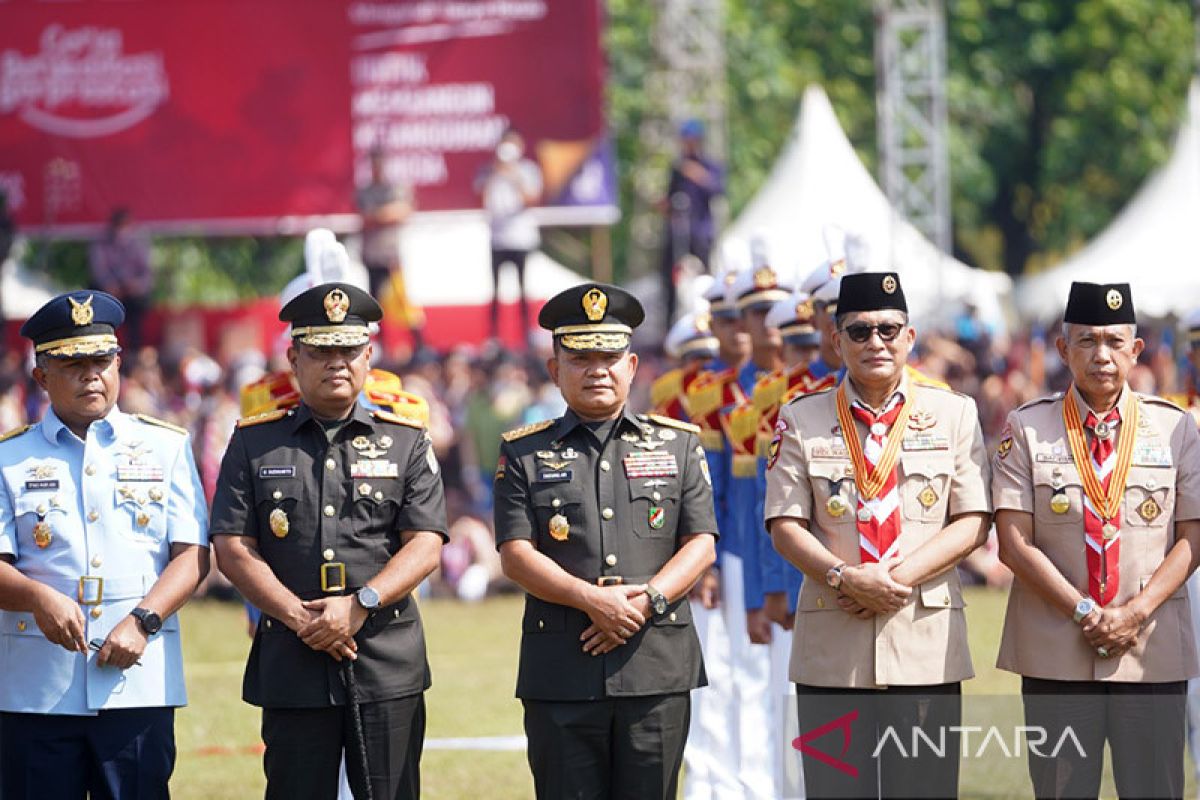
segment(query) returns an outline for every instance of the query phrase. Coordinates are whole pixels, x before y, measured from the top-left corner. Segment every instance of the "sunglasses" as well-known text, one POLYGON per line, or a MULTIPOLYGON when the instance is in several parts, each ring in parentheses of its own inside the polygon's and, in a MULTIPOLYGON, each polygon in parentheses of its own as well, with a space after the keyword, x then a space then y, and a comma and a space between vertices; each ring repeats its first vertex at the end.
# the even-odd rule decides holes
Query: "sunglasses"
POLYGON ((889 342, 894 341, 905 327, 907 323, 886 322, 875 325, 870 325, 863 323, 855 323, 844 327, 840 330, 856 343, 866 343, 872 336, 877 331, 882 341, 889 342))

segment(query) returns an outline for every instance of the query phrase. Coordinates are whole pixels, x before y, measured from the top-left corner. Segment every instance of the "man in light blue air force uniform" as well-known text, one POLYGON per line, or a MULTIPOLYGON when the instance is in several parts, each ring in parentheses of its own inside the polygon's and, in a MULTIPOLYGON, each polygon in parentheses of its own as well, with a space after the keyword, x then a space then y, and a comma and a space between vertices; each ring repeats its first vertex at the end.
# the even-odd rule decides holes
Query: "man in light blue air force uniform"
POLYGON ((186 704, 177 613, 209 569, 205 503, 186 431, 146 416, 123 414, 118 408, 120 349, 115 333, 125 314, 117 299, 96 290, 56 296, 25 323, 20 332, 34 343, 36 363, 32 376, 49 397, 51 407, 39 423, 0 436, 0 795, 7 799, 166 798, 175 758, 174 708, 186 704))

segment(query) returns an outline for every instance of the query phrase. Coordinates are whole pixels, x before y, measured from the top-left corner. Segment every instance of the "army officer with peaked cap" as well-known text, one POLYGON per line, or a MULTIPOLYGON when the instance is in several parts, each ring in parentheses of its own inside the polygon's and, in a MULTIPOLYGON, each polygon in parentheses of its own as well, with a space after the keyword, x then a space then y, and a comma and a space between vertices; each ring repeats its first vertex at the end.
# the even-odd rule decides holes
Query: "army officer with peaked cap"
POLYGON ((262 708, 268 798, 330 798, 336 796, 340 759, 345 747, 348 776, 356 796, 365 796, 362 737, 373 798, 414 798, 420 796, 419 767, 425 724, 423 693, 430 685, 423 630, 412 592, 437 565, 446 525, 440 469, 421 421, 382 411, 368 411, 357 401, 370 368, 369 324, 383 315, 377 302, 349 283, 325 283, 306 290, 283 307, 279 318, 290 323, 293 342, 287 354, 303 399, 298 407, 241 420, 225 455, 214 500, 211 530, 220 568, 252 605, 263 611, 246 667, 242 698, 262 708), (354 717, 353 703, 361 708, 361 730, 354 717))
POLYGON ((634 414, 626 403, 638 360, 629 349, 631 331, 643 321, 644 311, 635 297, 616 287, 588 282, 558 294, 543 307, 538 322, 554 336, 554 354, 546 366, 568 405, 565 415, 505 433, 496 479, 495 526, 504 572, 527 591, 516 695, 523 701, 529 758, 538 798, 674 798, 689 720, 689 691, 706 683, 698 639, 692 625, 687 592, 714 560, 715 524, 709 475, 695 426, 662 417, 634 414))
POLYGON ((175 759, 174 708, 187 704, 177 612, 209 570, 205 504, 187 433, 173 424, 118 409, 120 354, 116 330, 124 319, 124 308, 113 296, 94 291, 69 293, 52 299, 26 322, 20 332, 35 344, 34 379, 49 395, 50 407, 41 421, 0 437, 0 686, 0 795, 7 799, 166 798, 175 759))

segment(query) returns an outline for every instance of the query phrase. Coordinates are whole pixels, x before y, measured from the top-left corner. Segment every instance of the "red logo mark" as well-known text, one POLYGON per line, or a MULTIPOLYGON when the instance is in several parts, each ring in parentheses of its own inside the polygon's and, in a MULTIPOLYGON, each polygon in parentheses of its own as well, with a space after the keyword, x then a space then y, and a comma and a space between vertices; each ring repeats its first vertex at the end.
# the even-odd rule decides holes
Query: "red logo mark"
POLYGON ((859 712, 854 710, 824 725, 802 734, 792 741, 792 747, 802 754, 810 756, 827 765, 836 769, 853 778, 858 778, 858 768, 841 760, 847 754, 851 741, 851 724, 859 717, 859 712), (809 743, 837 729, 842 731, 842 746, 840 754, 836 757, 811 747, 809 743))

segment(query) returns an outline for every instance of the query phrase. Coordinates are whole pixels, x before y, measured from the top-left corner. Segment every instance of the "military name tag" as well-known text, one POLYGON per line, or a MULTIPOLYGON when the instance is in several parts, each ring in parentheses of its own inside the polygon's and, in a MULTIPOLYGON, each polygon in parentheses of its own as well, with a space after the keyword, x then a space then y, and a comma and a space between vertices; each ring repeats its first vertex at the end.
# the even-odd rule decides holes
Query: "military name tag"
POLYGON ((26 491, 55 491, 59 489, 61 483, 56 479, 48 480, 32 480, 26 481, 24 487, 26 491))
POLYGON ((1035 462, 1042 463, 1065 464, 1073 463, 1073 458, 1069 453, 1051 452, 1049 453, 1037 453, 1035 456, 1035 462))
POLYGON ((358 461, 351 464, 351 478, 398 478, 398 463, 384 461, 358 461))
POLYGON ((906 451, 918 451, 949 450, 949 440, 947 436, 924 435, 911 435, 905 437, 902 441, 902 448, 906 451))
POLYGON ((537 473, 536 482, 541 483, 548 483, 567 482, 572 481, 573 471, 568 469, 561 469, 557 470, 541 470, 537 473))
POLYGON ((843 445, 834 445, 832 446, 814 446, 810 452, 810 458, 814 460, 849 460, 849 450, 843 445))
POLYGON ((261 466, 259 470, 259 478, 294 478, 296 474, 295 470, 295 466, 261 466))
POLYGON ((150 464, 129 464, 117 466, 117 480, 124 482, 161 482, 164 478, 164 471, 161 466, 150 464))
POLYGON ((649 451, 651 452, 638 451, 627 454, 623 459, 623 465, 627 478, 658 477, 663 476, 667 477, 679 475, 678 465, 674 453, 649 451))
POLYGON ((1139 444, 1134 447, 1131 463, 1134 466, 1157 467, 1169 467, 1173 464, 1169 448, 1159 446, 1145 446, 1139 444))

